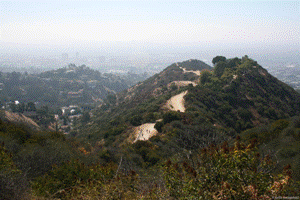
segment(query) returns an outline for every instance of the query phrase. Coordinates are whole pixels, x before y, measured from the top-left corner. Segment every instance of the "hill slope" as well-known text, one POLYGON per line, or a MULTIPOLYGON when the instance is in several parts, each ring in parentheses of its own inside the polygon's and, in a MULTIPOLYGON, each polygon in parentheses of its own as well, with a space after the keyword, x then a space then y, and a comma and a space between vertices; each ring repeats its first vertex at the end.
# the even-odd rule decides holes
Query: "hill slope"
MULTIPOLYGON (((138 101, 139 94, 134 94, 135 98, 113 104, 105 105, 94 111, 91 122, 79 128, 78 138, 89 141, 96 148, 101 149, 99 155, 112 160, 126 160, 126 165, 138 170, 157 169, 157 164, 161 164, 167 160, 184 160, 194 165, 194 161, 198 161, 198 153, 204 151, 214 151, 215 145, 225 143, 238 145, 233 139, 241 134, 248 145, 250 139, 258 140, 258 149, 262 156, 260 160, 269 156, 276 160, 272 169, 271 173, 282 170, 283 166, 288 163, 292 165, 292 170, 299 170, 299 130, 300 94, 290 87, 272 76, 254 60, 244 57, 241 59, 235 58, 216 63, 214 71, 202 70, 197 86, 190 85, 179 88, 167 89, 160 95, 150 95, 145 99, 138 101), (165 105, 179 94, 183 94, 185 110, 176 111, 165 105), (297 122, 293 125, 289 122, 291 117, 298 118, 297 122), (281 161, 276 161, 278 151, 281 161), (290 123, 290 127, 285 125, 290 123), (264 148, 266 143, 268 148, 264 148), (157 131, 153 130, 153 126, 157 131)), ((159 74, 142 83, 146 85, 160 76, 166 80, 170 78, 161 74, 168 74, 185 73, 175 63, 159 74)), ((295 180, 300 180, 300 175, 294 174, 295 180)), ((192 76, 197 76, 194 72, 188 74, 192 76)), ((156 89, 148 87, 148 92, 156 89)), ((173 81, 182 81, 177 79, 174 77, 173 81)), ((162 86, 167 87, 169 81, 162 86)))
POLYGON ((124 90, 141 80, 145 80, 148 75, 146 74, 129 74, 122 76, 109 73, 101 73, 84 65, 80 66, 75 66, 74 64, 70 64, 69 66, 37 74, 31 74, 25 73, 23 74, 15 72, 11 73, 4 73, 0 78, 0 90, 1 88, 0 100, 7 102, 17 100, 20 102, 39 102, 41 106, 46 105, 50 105, 57 108, 62 106, 66 106, 74 104, 97 105, 110 94, 115 94, 124 90))
POLYGON ((11 123, 22 124, 29 127, 34 130, 40 130, 40 126, 33 120, 31 118, 27 117, 24 115, 19 113, 15 113, 7 111, 1 110, 0 113, 0 120, 9 122, 11 123))
POLYGON ((250 59, 247 59, 243 61, 239 60, 240 64, 232 66, 226 66, 222 75, 218 77, 213 76, 216 74, 210 74, 208 79, 205 83, 193 88, 189 90, 189 94, 185 96, 187 111, 202 113, 211 117, 215 123, 225 127, 231 127, 238 131, 244 130, 260 124, 265 124, 270 122, 270 120, 274 120, 291 117, 299 114, 300 110, 300 95, 292 88, 271 75, 256 62, 250 59))
POLYGON ((196 81, 199 77, 200 71, 205 69, 210 71, 213 68, 203 62, 198 60, 189 60, 187 61, 172 64, 160 73, 155 75, 151 77, 145 81, 138 84, 118 94, 118 101, 121 105, 121 103, 125 103, 127 107, 131 107, 139 103, 144 102, 152 97, 157 97, 161 95, 165 94, 173 87, 184 85, 191 83, 193 84, 195 83, 191 81, 196 81))
POLYGON ((212 130, 225 130, 225 133, 233 136, 238 132, 263 124, 266 124, 273 120, 294 116, 299 114, 300 107, 300 95, 287 85, 278 80, 272 76, 255 61, 246 57, 242 59, 235 58, 233 59, 228 59, 223 63, 217 63, 214 72, 210 71, 205 71, 199 76, 192 72, 184 73, 183 67, 187 71, 195 71, 205 69, 212 69, 205 65, 196 68, 196 64, 202 62, 193 60, 173 64, 160 73, 133 87, 117 95, 117 99, 113 99, 107 100, 108 103, 94 112, 94 116, 89 126, 84 126, 85 133, 90 134, 90 138, 98 139, 102 138, 107 139, 109 145, 119 137, 124 139, 127 137, 125 133, 130 134, 131 126, 138 126, 144 123, 153 123, 161 118, 164 121, 157 122, 161 133, 157 135, 166 134, 173 128, 179 133, 185 133, 190 131, 196 137, 197 134, 202 134, 199 127, 203 125, 212 130), (173 109, 165 105, 173 96, 177 95, 185 91, 184 101, 186 110, 181 113, 179 117, 169 116, 165 116, 173 109), (182 88, 167 86, 174 81, 193 81, 194 85, 191 84, 182 88), (177 121, 175 126, 172 121, 177 121), (220 71, 220 66, 224 67, 220 71))

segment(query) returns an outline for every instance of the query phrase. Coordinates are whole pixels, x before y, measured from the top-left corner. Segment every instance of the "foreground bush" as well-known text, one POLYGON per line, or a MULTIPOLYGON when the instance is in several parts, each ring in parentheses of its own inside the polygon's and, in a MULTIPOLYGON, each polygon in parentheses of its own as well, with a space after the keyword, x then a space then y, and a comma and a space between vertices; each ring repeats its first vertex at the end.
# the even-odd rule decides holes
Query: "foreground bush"
POLYGON ((278 175, 271 174, 276 163, 272 161, 270 156, 261 157, 254 146, 255 140, 253 140, 251 145, 246 146, 237 141, 233 147, 229 148, 226 142, 219 148, 212 145, 208 148, 202 149, 202 152, 195 155, 191 158, 182 162, 168 160, 164 166, 164 177, 167 188, 171 196, 177 199, 270 199, 275 196, 296 196, 300 194, 300 183, 294 182, 291 178, 291 171, 290 166, 285 167, 283 173, 278 175))
POLYGON ((101 185, 102 185, 105 180, 112 178, 113 172, 115 167, 111 165, 107 166, 96 165, 88 166, 81 162, 77 160, 71 160, 73 161, 66 162, 60 166, 53 166, 53 169, 43 176, 36 179, 36 180, 33 184, 33 188, 36 195, 41 196, 47 196, 45 197, 54 196, 62 197, 65 196, 59 193, 66 193, 69 189, 73 190, 73 187, 83 184, 87 184, 95 181, 101 185))
POLYGON ((0 144, 0 199, 4 200, 9 199, 9 200, 18 199, 26 199, 27 193, 29 189, 29 184, 26 178, 23 174, 15 165, 10 155, 6 149, 5 148, 3 144, 0 144))
POLYGON ((119 172, 117 166, 113 164, 109 164, 105 166, 96 165, 88 166, 85 165, 76 160, 68 162, 59 167, 55 167, 46 175, 37 179, 33 183, 33 187, 34 199, 40 199, 47 198, 51 199, 55 198, 64 199, 135 199, 161 199, 166 193, 161 184, 157 184, 151 180, 144 178, 142 179, 136 172, 131 170, 126 173, 119 172))

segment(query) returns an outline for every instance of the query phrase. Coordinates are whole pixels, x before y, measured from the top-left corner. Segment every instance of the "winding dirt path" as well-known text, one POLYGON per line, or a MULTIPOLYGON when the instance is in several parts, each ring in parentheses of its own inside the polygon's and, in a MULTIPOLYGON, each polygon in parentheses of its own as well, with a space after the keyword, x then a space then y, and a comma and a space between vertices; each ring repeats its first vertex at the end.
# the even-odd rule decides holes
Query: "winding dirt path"
POLYGON ((183 73, 193 73, 199 76, 200 76, 201 73, 198 69, 197 71, 191 70, 186 70, 185 68, 181 67, 179 68, 183 70, 183 73))
POLYGON ((187 86, 190 84, 192 84, 194 86, 198 85, 197 84, 197 83, 190 81, 174 81, 170 83, 169 82, 168 87, 171 87, 172 83, 173 84, 180 87, 187 86))
POLYGON ((184 102, 184 98, 183 98, 187 93, 187 91, 183 92, 179 94, 172 97, 168 100, 166 105, 168 109, 175 111, 185 112, 184 102))
POLYGON ((154 136, 158 133, 156 129, 154 128, 155 124, 156 123, 146 123, 141 125, 137 127, 136 126, 134 133, 135 131, 136 138, 133 143, 134 143, 139 140, 143 140, 143 141, 147 140, 153 136, 154 136))

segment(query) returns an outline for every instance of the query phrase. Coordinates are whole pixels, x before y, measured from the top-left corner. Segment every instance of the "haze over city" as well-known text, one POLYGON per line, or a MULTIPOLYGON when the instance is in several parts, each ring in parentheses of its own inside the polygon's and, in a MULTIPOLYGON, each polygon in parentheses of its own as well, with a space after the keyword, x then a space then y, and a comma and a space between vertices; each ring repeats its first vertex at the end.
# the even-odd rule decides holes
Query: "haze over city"
POLYGON ((1 17, 0 38, 0 65, 8 67, 20 67, 57 68, 65 66, 69 63, 82 64, 96 68, 106 66, 143 68, 152 63, 153 65, 160 63, 162 67, 173 62, 194 58, 202 60, 211 65, 211 59, 217 55, 232 57, 247 55, 255 59, 265 67, 280 66, 299 66, 299 20, 300 14, 298 1, 241 1, 212 1, 184 1, 180 2, 166 1, 65 1, 38 2, 20 1, 0 2, 1 17))

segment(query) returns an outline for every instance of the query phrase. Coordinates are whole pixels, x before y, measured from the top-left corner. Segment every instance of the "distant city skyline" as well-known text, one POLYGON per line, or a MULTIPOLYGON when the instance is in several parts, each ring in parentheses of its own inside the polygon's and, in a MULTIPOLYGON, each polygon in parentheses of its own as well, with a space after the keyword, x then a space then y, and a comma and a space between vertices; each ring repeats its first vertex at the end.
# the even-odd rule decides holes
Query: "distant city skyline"
POLYGON ((123 56, 136 60, 149 58, 149 62, 155 62, 160 55, 167 56, 181 55, 180 59, 204 59, 211 65, 211 58, 217 55, 223 55, 227 57, 240 57, 246 54, 250 57, 264 63, 275 63, 279 60, 286 63, 299 63, 300 14, 299 1, 180 1, 162 1, 158 0, 148 1, 76 1, 72 0, 48 1, 26 1, 0 1, 0 54, 5 54, 8 59, 10 55, 17 54, 51 57, 66 55, 63 60, 67 61, 76 56, 77 51, 82 58, 89 57, 108 58, 104 61, 109 62, 109 57, 123 56))

